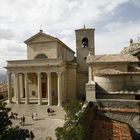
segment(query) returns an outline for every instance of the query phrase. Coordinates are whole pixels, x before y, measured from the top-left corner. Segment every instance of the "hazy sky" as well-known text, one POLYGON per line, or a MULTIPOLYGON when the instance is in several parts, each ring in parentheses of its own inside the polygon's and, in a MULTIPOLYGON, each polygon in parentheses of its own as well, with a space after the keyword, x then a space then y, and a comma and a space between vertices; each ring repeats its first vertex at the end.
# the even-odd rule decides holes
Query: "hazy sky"
POLYGON ((41 25, 44 32, 60 39, 75 51, 75 29, 83 28, 84 23, 87 28, 95 28, 95 36, 96 54, 119 53, 124 47, 128 46, 130 38, 137 40, 138 35, 140 32, 140 0, 1 0, 0 9, 0 64, 0 71, 5 70, 1 67, 6 66, 6 60, 22 59, 26 59, 26 46, 23 42, 28 38, 35 34, 39 31, 41 25))

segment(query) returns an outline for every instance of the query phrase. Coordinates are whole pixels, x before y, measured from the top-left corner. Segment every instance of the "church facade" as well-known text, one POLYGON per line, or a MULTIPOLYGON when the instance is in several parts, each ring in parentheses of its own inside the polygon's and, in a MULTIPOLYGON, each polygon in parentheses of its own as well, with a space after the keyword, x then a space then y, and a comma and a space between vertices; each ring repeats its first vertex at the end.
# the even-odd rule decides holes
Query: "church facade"
POLYGON ((33 102, 37 102, 39 104, 46 103, 49 105, 55 104, 56 105, 61 105, 66 99, 75 98, 76 96, 76 66, 74 54, 75 54, 73 50, 70 49, 70 48, 57 38, 51 36, 46 34, 41 30, 41 31, 32 37, 26 40, 25 42, 27 45, 27 60, 25 60, 7 61, 7 65, 6 67, 8 74, 8 96, 9 102, 15 102, 18 104, 22 102, 26 104, 33 102), (11 83, 11 79, 14 81, 12 82, 11 83))

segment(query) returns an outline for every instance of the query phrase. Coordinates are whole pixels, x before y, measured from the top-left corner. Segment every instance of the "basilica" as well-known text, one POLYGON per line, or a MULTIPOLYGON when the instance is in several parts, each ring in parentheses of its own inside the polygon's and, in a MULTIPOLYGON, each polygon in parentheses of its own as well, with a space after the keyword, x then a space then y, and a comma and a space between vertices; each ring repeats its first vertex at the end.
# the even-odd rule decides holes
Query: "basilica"
MULTIPOLYGON (((89 28, 83 28, 75 30, 76 50, 76 58, 75 56, 75 52, 63 42, 59 39, 45 33, 41 30, 36 34, 31 37, 24 42, 27 46, 27 60, 23 60, 7 61, 7 66, 6 66, 8 77, 8 99, 9 103, 14 102, 18 104, 23 103, 27 104, 34 103, 40 104, 56 105, 61 106, 65 102, 70 99, 76 98, 81 100, 94 101, 99 98, 109 98, 130 99, 134 100, 136 99, 140 99, 140 82, 139 51, 136 54, 128 51, 126 53, 125 49, 122 53, 113 55, 95 55, 95 48, 94 33, 95 29, 89 28)), ((127 48, 134 48, 135 43, 131 39, 131 45, 127 48)), ((135 52, 135 48, 133 52, 135 52)))

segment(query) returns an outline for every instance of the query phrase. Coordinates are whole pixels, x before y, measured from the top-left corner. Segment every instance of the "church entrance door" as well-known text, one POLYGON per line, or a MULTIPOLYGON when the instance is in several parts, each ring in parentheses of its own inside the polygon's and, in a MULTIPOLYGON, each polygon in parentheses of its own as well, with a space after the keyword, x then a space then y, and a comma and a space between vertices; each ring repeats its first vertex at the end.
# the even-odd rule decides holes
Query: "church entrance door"
POLYGON ((47 84, 46 83, 42 83, 42 98, 46 98, 47 86, 47 84))

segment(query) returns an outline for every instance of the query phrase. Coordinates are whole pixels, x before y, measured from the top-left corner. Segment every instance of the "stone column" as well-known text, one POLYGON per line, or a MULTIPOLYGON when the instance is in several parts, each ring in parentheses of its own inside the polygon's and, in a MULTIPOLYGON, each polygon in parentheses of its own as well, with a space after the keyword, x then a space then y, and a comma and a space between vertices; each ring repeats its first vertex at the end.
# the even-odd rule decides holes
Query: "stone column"
POLYGON ((58 94, 58 106, 61 106, 62 105, 61 92, 62 87, 60 86, 62 86, 61 83, 61 73, 59 71, 57 74, 58 78, 57 80, 58 94))
POLYGON ((64 93, 65 95, 64 90, 65 86, 64 79, 64 71, 61 75, 61 100, 64 101, 65 100, 65 96, 64 93))
POLYGON ((48 105, 52 105, 52 95, 51 82, 51 73, 49 73, 51 72, 47 73, 47 82, 48 96, 48 105))
POLYGON ((23 74, 21 74, 23 73, 19 74, 19 81, 20 89, 19 87, 20 91, 20 97, 22 97, 23 99, 24 95, 24 91, 23 78, 23 74))
POLYGON ((12 91, 11 86, 11 73, 8 73, 7 77, 8 81, 8 103, 12 103, 12 96, 11 89, 12 91))
POLYGON ((38 104, 41 105, 42 103, 42 94, 41 96, 42 92, 41 89, 42 91, 41 84, 41 73, 39 73, 41 72, 37 73, 38 77, 38 104))
POLYGON ((16 97, 16 104, 19 104, 20 103, 20 99, 19 88, 19 84, 18 73, 15 73, 14 76, 14 93, 16 97))
POLYGON ((28 104, 29 102, 29 93, 28 80, 28 74, 26 73, 24 73, 24 77, 25 89, 25 104, 28 104))
POLYGON ((92 66, 89 65, 89 69, 88 67, 89 71, 88 73, 89 75, 88 74, 89 79, 88 83, 91 84, 89 83, 93 83, 92 74, 93 74, 92 71, 92 66))

